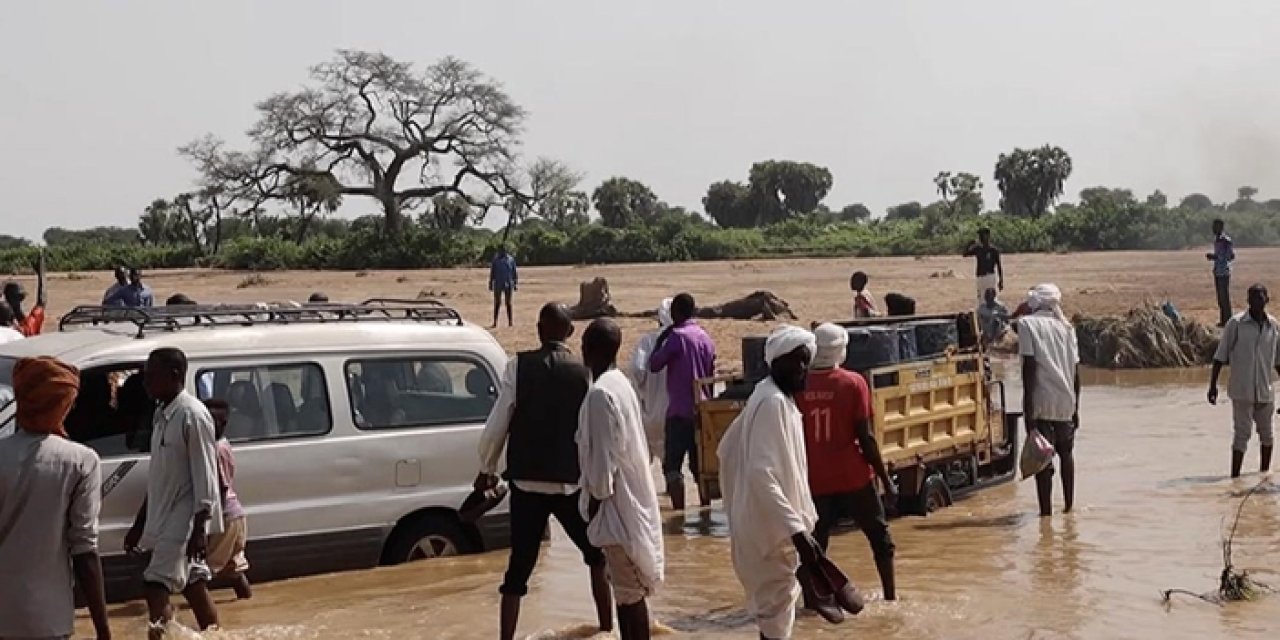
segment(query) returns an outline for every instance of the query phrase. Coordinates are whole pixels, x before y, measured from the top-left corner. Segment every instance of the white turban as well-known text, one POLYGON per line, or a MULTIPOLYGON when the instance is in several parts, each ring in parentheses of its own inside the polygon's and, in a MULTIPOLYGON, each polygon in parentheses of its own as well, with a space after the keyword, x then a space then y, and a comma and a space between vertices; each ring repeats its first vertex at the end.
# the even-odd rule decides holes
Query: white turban
POLYGON ((1062 321, 1067 322, 1061 307, 1062 297, 1060 289, 1052 283, 1044 283, 1035 286, 1028 293, 1027 303, 1033 312, 1047 311, 1051 313, 1062 321))
POLYGON ((671 307, 674 299, 669 297, 662 300, 657 310, 657 315, 660 326, 664 328, 671 326, 673 322, 671 314, 671 307))
POLYGON ((816 342, 815 335, 811 332, 795 326, 783 324, 774 329, 766 339, 765 348, 765 356, 766 362, 771 363, 775 360, 792 352, 799 347, 806 347, 810 355, 810 361, 815 352, 816 342))
POLYGON ((816 352, 813 358, 812 367, 820 369, 827 369, 834 368, 845 360, 847 345, 849 341, 848 331, 844 327, 831 323, 823 323, 814 329, 816 345, 816 352))

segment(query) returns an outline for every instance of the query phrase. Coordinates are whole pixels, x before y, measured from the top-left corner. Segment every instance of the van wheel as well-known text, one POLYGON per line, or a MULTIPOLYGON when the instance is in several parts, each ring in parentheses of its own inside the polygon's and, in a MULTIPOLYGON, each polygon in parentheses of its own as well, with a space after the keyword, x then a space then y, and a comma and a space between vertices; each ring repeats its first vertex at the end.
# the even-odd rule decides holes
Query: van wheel
POLYGON ((421 560, 459 555, 471 552, 471 541, 458 523, 447 516, 435 515, 424 515, 401 525, 389 541, 384 558, 385 564, 397 564, 421 560))
POLYGON ((926 478, 918 497, 917 512, 921 515, 927 515, 953 503, 949 488, 941 475, 934 474, 926 478))

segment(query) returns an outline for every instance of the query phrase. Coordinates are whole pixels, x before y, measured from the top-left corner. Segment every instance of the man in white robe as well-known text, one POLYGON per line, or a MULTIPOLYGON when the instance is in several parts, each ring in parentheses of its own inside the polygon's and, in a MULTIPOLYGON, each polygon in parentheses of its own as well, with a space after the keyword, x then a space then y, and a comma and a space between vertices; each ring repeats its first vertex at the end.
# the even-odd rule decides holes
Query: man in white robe
POLYGON ((673 298, 665 298, 657 309, 658 328, 642 336, 637 343, 632 353, 628 372, 640 401, 644 423, 645 434, 651 459, 656 457, 660 462, 664 449, 664 434, 668 402, 666 386, 666 370, 654 373, 649 370, 649 358, 656 348, 657 338, 663 330, 672 325, 671 308, 673 298))
POLYGON ((589 542, 604 552, 618 610, 619 628, 622 640, 648 639, 650 626, 646 598, 654 593, 663 581, 664 568, 661 517, 649 465, 649 455, 639 401, 626 375, 616 368, 616 358, 621 342, 621 331, 611 319, 598 319, 587 328, 582 337, 583 362, 591 369, 594 381, 581 406, 576 437, 581 473, 581 508, 588 523, 589 542))
POLYGON ((821 552, 811 534, 818 518, 808 485, 803 420, 792 397, 804 389, 806 373, 816 347, 814 334, 793 326, 783 325, 774 330, 766 340, 765 353, 771 374, 758 383, 741 414, 732 423, 718 447, 721 487, 728 517, 733 566, 746 594, 748 606, 763 639, 783 640, 791 636, 800 589, 795 574, 801 562, 813 563, 821 552))

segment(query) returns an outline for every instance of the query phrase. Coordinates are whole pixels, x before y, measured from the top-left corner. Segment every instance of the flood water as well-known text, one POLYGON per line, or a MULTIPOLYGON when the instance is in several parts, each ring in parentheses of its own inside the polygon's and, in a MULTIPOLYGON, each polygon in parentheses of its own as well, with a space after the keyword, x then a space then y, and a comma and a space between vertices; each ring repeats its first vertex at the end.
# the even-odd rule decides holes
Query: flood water
MULTIPOLYGON (((1128 373, 1090 372, 1084 393, 1077 447, 1077 512, 1045 519, 1037 517, 1033 483, 1016 482, 988 489, 928 517, 899 518, 890 525, 898 547, 899 603, 882 603, 867 542, 856 530, 833 537, 831 555, 873 598, 866 611, 836 627, 813 616, 801 616, 796 638, 971 638, 1019 640, 1061 638, 1260 638, 1280 627, 1280 594, 1221 607, 1190 599, 1176 599, 1169 608, 1161 603, 1160 590, 1179 587, 1198 592, 1213 590, 1222 567, 1221 541, 1224 524, 1240 505, 1238 496, 1265 479, 1256 472, 1234 481, 1227 478, 1231 429, 1229 405, 1209 406, 1204 399, 1205 371, 1128 373)), ((217 592, 225 630, 205 637, 245 639, 496 638, 498 593, 507 553, 499 552, 257 586, 252 602, 230 602, 231 592, 217 592)), ((691 510, 686 515, 667 514, 667 586, 650 604, 666 638, 755 638, 755 632, 742 610, 742 594, 731 570, 723 513, 691 510)), ((520 633, 531 638, 590 638, 592 606, 581 558, 560 532, 555 530, 525 600, 520 633)), ((1235 543, 1235 565, 1280 588, 1280 490, 1258 492, 1244 509, 1235 543)), ((143 637, 145 607, 137 603, 112 606, 116 638, 143 637)), ((1257 470, 1256 437, 1246 467, 1257 470)))

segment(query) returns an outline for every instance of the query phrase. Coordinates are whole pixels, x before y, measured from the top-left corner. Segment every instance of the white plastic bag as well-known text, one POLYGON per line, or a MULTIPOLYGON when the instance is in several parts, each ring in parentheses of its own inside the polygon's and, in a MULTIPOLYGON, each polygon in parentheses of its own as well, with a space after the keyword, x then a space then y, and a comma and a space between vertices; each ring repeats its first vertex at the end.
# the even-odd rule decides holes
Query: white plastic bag
POLYGON ((1027 479, 1052 466, 1052 461, 1055 451, 1053 447, 1045 437, 1037 430, 1033 430, 1026 444, 1024 445, 1020 459, 1020 468, 1023 480, 1027 479))

